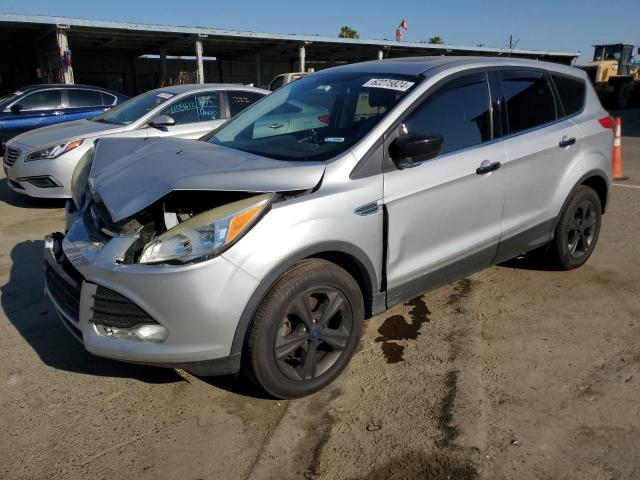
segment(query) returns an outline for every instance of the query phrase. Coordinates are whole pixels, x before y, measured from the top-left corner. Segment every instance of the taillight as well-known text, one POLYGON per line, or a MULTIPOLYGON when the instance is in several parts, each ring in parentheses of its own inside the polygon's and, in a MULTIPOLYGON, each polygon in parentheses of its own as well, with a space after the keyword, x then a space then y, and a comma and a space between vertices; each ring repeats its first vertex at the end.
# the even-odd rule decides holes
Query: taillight
POLYGON ((320 115, 318 118, 320 121, 327 124, 330 123, 330 115, 326 114, 324 115, 320 115))
POLYGON ((606 117, 603 117, 598 120, 602 127, 607 129, 611 129, 613 132, 615 129, 615 122, 613 118, 609 116, 604 116, 606 117))

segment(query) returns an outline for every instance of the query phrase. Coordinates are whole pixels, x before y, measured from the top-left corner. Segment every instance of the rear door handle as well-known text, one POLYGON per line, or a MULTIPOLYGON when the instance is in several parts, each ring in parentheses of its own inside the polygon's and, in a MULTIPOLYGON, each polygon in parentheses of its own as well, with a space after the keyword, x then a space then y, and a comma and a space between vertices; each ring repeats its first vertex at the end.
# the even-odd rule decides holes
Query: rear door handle
POLYGON ((271 125, 270 124, 269 128, 274 129, 276 129, 284 127, 285 124, 283 123, 275 123, 271 125))
POLYGON ((565 148, 575 144, 576 142, 576 138, 572 137, 570 138, 564 135, 559 143, 559 147, 561 148, 565 148))
POLYGON ((476 169, 476 173, 479 175, 483 175, 484 174, 489 173, 498 169, 502 166, 500 162, 496 162, 490 163, 486 160, 482 162, 481 166, 476 169))

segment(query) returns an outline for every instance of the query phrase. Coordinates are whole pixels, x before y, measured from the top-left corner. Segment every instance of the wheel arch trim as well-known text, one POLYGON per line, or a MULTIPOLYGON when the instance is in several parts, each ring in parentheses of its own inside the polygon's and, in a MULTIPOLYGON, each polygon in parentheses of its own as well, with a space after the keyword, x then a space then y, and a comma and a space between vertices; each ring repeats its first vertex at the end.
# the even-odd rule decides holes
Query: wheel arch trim
MULTIPOLYGON (((552 238, 555 233, 556 228, 560 218, 570 199, 578 187, 583 186, 588 186, 593 189, 591 185, 584 183, 593 178, 597 178, 601 181, 603 181, 606 187, 606 191, 604 195, 604 202, 602 202, 602 213, 604 214, 606 205, 608 201, 608 196, 610 192, 610 183, 607 175, 605 171, 600 169, 592 169, 581 176, 575 183, 566 196, 563 202, 560 210, 557 214, 553 224, 553 228, 551 232, 552 238)), ((600 192, 596 191, 596 192, 601 199, 600 192)))
POLYGON ((372 302, 379 293, 379 281, 373 264, 369 257, 358 247, 350 243, 341 241, 329 241, 310 245, 292 254, 267 273, 254 291, 246 304, 237 324, 230 351, 230 355, 241 353, 247 333, 254 316, 262 300, 281 276, 294 265, 302 260, 309 258, 324 258, 331 262, 330 255, 335 254, 345 255, 349 257, 359 265, 365 285, 360 285, 359 279, 355 279, 365 294, 370 295, 370 299, 364 298, 366 310, 367 301, 372 302))

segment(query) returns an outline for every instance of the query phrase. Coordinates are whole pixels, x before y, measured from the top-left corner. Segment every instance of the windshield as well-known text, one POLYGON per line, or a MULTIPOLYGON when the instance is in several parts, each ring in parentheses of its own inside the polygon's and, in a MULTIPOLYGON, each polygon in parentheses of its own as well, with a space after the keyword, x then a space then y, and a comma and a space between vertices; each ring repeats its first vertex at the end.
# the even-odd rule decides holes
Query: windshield
POLYGON ((599 46, 595 48, 594 55, 594 61, 611 60, 620 60, 622 51, 621 46, 617 45, 610 46, 599 46))
POLYGON ((173 96, 173 94, 164 92, 150 91, 137 96, 115 107, 94 119, 94 121, 98 121, 111 124, 122 125, 127 125, 137 120, 144 115, 173 96))
POLYGON ((420 77, 414 76, 343 71, 330 71, 326 73, 316 73, 291 83, 269 95, 230 121, 210 138, 209 142, 276 159, 296 161, 305 160, 325 160, 347 150, 361 139, 413 88, 421 81, 420 77))

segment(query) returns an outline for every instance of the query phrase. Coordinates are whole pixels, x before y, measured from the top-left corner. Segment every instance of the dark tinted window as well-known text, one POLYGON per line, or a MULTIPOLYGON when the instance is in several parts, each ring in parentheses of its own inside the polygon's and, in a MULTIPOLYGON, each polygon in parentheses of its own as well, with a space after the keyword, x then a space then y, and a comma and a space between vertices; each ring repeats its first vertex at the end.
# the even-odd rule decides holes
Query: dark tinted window
POLYGON ((257 93, 251 92, 234 91, 230 91, 226 93, 229 103, 230 115, 233 116, 240 112, 263 97, 263 95, 257 93))
POLYGON ((101 92, 93 90, 81 90, 71 89, 67 91, 68 99, 68 107, 86 107, 99 106, 103 105, 102 94, 101 92))
POLYGON ((284 80, 284 76, 278 76, 273 79, 268 88, 272 91, 277 89, 281 87, 283 84, 284 80))
POLYGON ((17 103, 21 104, 23 110, 30 110, 53 109, 59 108, 61 105, 61 91, 58 89, 54 90, 45 90, 32 93, 20 99, 17 103))
POLYGON ((104 93, 103 91, 102 96, 102 105, 110 106, 114 104, 116 101, 116 97, 110 94, 104 93))
POLYGON ((563 106, 564 114, 568 116, 579 112, 583 106, 585 98, 585 85, 584 81, 577 79, 559 75, 552 75, 553 81, 559 94, 560 100, 563 106))
POLYGON ((503 71, 501 75, 507 110, 509 130, 512 133, 536 127, 556 119, 556 109, 551 88, 546 76, 543 72, 533 71, 503 71))
POLYGON ((490 139, 490 103, 486 76, 483 72, 458 78, 441 87, 424 101, 404 122, 407 133, 413 134, 418 133, 441 135, 444 140, 441 154, 469 147, 490 139))
POLYGON ((219 102, 219 93, 202 93, 204 94, 191 95, 182 98, 161 111, 160 114, 171 116, 177 124, 193 123, 220 119, 219 102))

